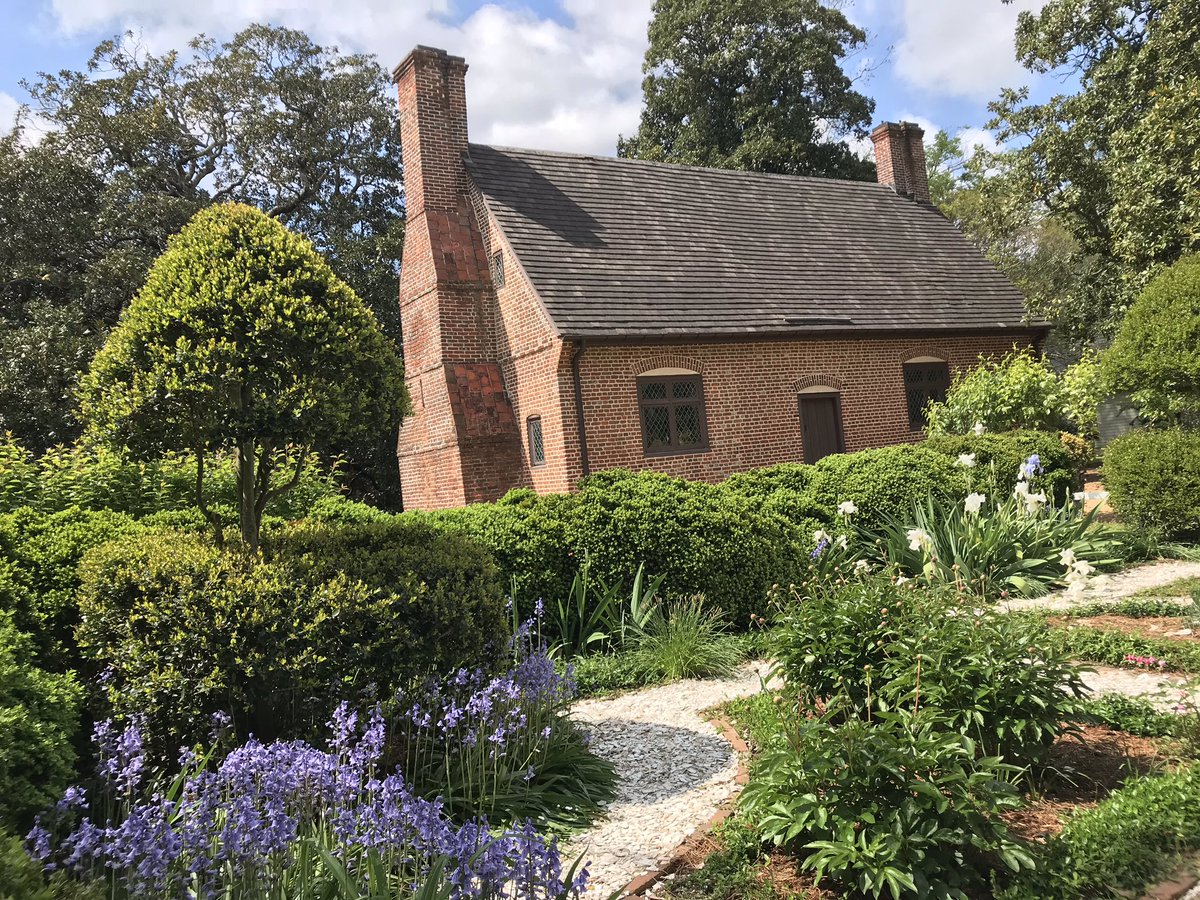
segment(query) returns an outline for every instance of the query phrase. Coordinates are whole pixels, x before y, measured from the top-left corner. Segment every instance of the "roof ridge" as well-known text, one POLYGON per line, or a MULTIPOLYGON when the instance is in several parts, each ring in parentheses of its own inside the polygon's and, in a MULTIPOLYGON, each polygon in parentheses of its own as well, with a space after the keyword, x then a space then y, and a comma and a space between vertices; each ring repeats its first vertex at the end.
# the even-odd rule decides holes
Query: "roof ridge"
POLYGON ((893 188, 880 182, 812 175, 794 175, 696 165, 595 154, 537 149, 470 142, 468 148, 476 147, 505 152, 571 159, 578 159, 627 165, 636 165, 694 172, 707 172, 735 177, 745 177, 794 181, 798 180, 821 183, 833 183, 885 190, 895 195, 893 188))

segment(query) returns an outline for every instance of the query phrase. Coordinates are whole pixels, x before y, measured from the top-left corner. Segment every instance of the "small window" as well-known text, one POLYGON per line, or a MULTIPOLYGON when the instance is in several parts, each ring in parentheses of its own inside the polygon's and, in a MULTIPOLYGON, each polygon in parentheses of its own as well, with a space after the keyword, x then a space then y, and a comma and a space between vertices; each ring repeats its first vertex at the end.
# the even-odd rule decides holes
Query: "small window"
POLYGON ((926 425, 926 408, 930 400, 945 401, 950 384, 949 364, 944 361, 906 362, 903 367, 909 422, 911 429, 923 429, 926 425))
POLYGON ((505 274, 504 259, 502 251, 496 251, 492 258, 492 271, 495 288, 503 288, 505 285, 505 274))
POLYGON ((644 451, 647 456, 651 456, 703 451, 707 449, 707 439, 702 381, 699 375, 639 377, 637 381, 644 451))
POLYGON ((544 445, 541 418, 536 416, 527 419, 527 433, 530 462, 533 467, 545 465, 544 445))

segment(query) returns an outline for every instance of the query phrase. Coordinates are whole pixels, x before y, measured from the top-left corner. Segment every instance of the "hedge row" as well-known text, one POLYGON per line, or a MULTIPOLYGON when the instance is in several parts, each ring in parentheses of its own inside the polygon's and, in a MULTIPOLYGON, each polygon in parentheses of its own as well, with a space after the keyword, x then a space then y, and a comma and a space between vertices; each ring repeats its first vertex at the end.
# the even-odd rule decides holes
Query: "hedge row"
MULTIPOLYGON (((528 490, 513 491, 500 501, 447 511, 402 513, 399 518, 466 535, 489 549, 524 610, 539 598, 553 600, 565 594, 584 556, 591 558, 593 572, 608 581, 630 582, 639 564, 664 577, 667 588, 677 594, 702 593, 742 628, 752 614, 764 612, 768 587, 798 578, 808 558, 815 529, 837 529, 836 507, 845 500, 856 503, 858 523, 871 528, 886 516, 900 516, 925 495, 962 496, 970 486, 1007 495, 1021 463, 1036 452, 1042 460, 1044 484, 1062 498, 1079 484, 1070 451, 1055 434, 1016 432, 1009 434, 943 438, 920 445, 903 445, 827 457, 814 465, 787 463, 737 474, 718 485, 691 482, 654 472, 606 471, 585 479, 576 494, 539 496, 528 490), (957 461, 960 453, 975 453, 978 465, 969 470, 957 461)), ((312 515, 330 521, 373 520, 387 515, 346 501, 317 502, 312 515)))

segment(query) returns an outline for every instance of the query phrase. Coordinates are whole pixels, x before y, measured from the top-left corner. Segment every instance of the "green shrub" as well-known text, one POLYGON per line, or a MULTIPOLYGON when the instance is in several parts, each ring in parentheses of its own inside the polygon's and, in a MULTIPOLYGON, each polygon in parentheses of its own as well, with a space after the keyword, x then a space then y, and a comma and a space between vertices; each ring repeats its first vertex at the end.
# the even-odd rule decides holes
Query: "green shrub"
POLYGON ((80 645, 98 667, 108 668, 108 697, 119 715, 141 715, 162 750, 205 737, 214 711, 231 713, 237 730, 264 738, 306 734, 326 719, 338 700, 385 698, 414 678, 494 658, 505 642, 503 602, 494 568, 486 553, 457 536, 399 522, 343 526, 305 525, 275 537, 266 560, 216 550, 203 535, 158 533, 106 544, 89 554, 82 565, 80 645))
POLYGON ((965 493, 966 482, 963 468, 952 458, 919 445, 900 445, 825 457, 814 466, 817 474, 812 491, 817 504, 833 510, 843 501, 853 501, 858 507, 855 520, 859 525, 869 528, 880 524, 885 518, 898 516, 907 512, 914 502, 931 495, 940 498, 961 498, 965 493))
POLYGON ((879 575, 813 584, 776 595, 774 660, 789 684, 800 686, 815 702, 840 696, 861 716, 871 710, 918 704, 939 709, 950 726, 969 736, 984 752, 1023 762, 1037 759, 1062 731, 1062 723, 1072 713, 1083 690, 1076 668, 1039 620, 1000 613, 950 589, 922 589, 879 575))
POLYGON ((569 663, 561 660, 556 664, 565 670, 568 665, 575 679, 580 695, 584 697, 604 695, 620 691, 635 689, 654 682, 655 678, 648 656, 635 650, 627 650, 609 654, 597 653, 572 659, 569 663))
POLYGON ((1031 456, 1038 455, 1042 470, 1038 478, 1038 489, 1046 492, 1060 505, 1071 500, 1073 493, 1082 487, 1081 471, 1076 457, 1057 432, 1013 431, 1012 432, 938 436, 927 439, 921 446, 957 460, 961 455, 974 455, 974 465, 966 471, 972 489, 994 498, 1009 496, 1022 466, 1031 456))
POLYGON ((1174 425, 1184 417, 1200 413, 1200 254, 1181 259, 1150 282, 1125 314, 1111 345, 1102 358, 1102 371, 1109 388, 1115 392, 1128 394, 1133 404, 1147 420, 1174 425))
POLYGON ((1104 448, 1103 479, 1110 496, 1110 503, 1123 521, 1132 527, 1151 531, 1163 538, 1192 539, 1200 537, 1200 432, 1173 429, 1135 431, 1115 439, 1104 448))
POLYGON ((979 422, 989 431, 1005 431, 1017 429, 1058 430, 1063 418, 1063 397, 1058 375, 1044 357, 1036 356, 1029 348, 1014 348, 1000 358, 980 356, 978 366, 957 372, 944 402, 931 402, 927 410, 927 431, 928 435, 967 434, 979 422))
POLYGON ((34 815, 55 802, 74 776, 75 753, 72 742, 79 725, 81 690, 72 674, 51 674, 34 665, 34 646, 30 638, 14 628, 10 614, 0 614, 0 825, 23 829, 29 826, 34 815))
POLYGON ((653 472, 642 472, 618 480, 590 482, 573 498, 565 536, 576 557, 589 556, 594 574, 606 581, 628 583, 642 563, 647 573, 664 578, 664 589, 673 595, 704 594, 712 606, 723 610, 735 627, 746 627, 751 614, 765 612, 767 591, 773 583, 792 580, 802 551, 797 545, 795 529, 785 519, 760 509, 758 503, 718 486, 688 481, 653 472))
MULTIPOLYGON (((195 509, 195 461, 172 454, 151 462, 134 462, 105 449, 76 445, 55 447, 36 459, 7 436, 0 440, 0 513, 26 506, 47 514, 76 507, 88 510, 122 512, 137 518, 168 510, 195 509)), ((269 502, 268 513, 290 519, 302 516, 320 499, 339 495, 335 472, 326 468, 313 456, 307 461, 296 489, 269 502)), ((205 496, 208 504, 223 510, 235 521, 238 497, 233 459, 218 456, 206 462, 205 496)))
POLYGON ((8 563, 0 562, 9 574, 0 574, 0 602, 14 613, 15 626, 31 635, 37 647, 39 664, 57 671, 78 668, 80 661, 74 647, 74 630, 78 620, 76 597, 80 582, 78 568, 80 560, 92 548, 121 536, 140 531, 139 524, 123 513, 86 510, 75 507, 46 515, 26 507, 9 514, 0 514, 0 553, 8 563))
POLYGON ((726 625, 720 611, 707 607, 702 596, 696 596, 677 600, 656 608, 648 623, 636 641, 637 648, 645 654, 651 671, 661 680, 670 681, 687 678, 725 677, 729 675, 743 658, 738 648, 723 640, 726 625))
POLYGON ((496 562, 504 588, 513 588, 524 615, 539 598, 549 604, 566 595, 583 558, 570 548, 567 536, 567 519, 575 501, 573 495, 549 495, 524 499, 521 503, 481 503, 462 508, 431 513, 409 512, 401 514, 401 520, 425 522, 438 528, 464 535, 488 550, 496 562))
POLYGON ((1125 694, 1108 693, 1086 698, 1081 701, 1079 712, 1082 718, 1134 735, 1146 737, 1169 737, 1176 733, 1180 717, 1177 713, 1164 712, 1147 699, 1131 697, 1125 694))
POLYGON ((999 896, 1009 900, 1082 900, 1086 898, 1114 898, 1135 896, 1172 871, 1184 854, 1200 848, 1200 766, 1193 765, 1165 774, 1132 779, 1093 808, 1080 810, 1067 822, 1063 830, 1046 843, 1038 869, 999 896))
POLYGON ((1016 791, 1008 784, 1019 771, 993 757, 979 757, 975 744, 927 708, 919 715, 904 709, 875 712, 869 721, 856 715, 834 722, 829 716, 799 722, 789 745, 766 750, 756 764, 739 803, 766 842, 811 851, 800 860, 800 868, 822 878, 828 876, 857 895, 879 896, 962 897, 989 884, 994 868, 1031 869, 1034 863, 1022 843, 1010 835, 998 812, 1019 805, 1016 791))
POLYGON ((722 483, 723 487, 759 504, 763 510, 776 514, 792 523, 802 535, 808 535, 817 529, 829 526, 833 520, 833 511, 815 500, 812 492, 819 475, 815 466, 797 463, 784 463, 732 475, 722 483))
POLYGON ((1064 425, 1083 439, 1094 440, 1098 437, 1099 423, 1099 404, 1108 398, 1109 393, 1102 374, 1098 354, 1090 349, 1085 349, 1080 360, 1066 368, 1061 375, 1061 394, 1062 410, 1065 420, 1064 425))

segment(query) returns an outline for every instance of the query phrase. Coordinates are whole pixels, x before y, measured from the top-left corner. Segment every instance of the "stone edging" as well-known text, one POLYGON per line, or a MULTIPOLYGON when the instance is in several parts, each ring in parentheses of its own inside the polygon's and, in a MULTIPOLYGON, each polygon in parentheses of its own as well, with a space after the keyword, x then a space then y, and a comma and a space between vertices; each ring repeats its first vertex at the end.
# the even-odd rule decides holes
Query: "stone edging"
MULTIPOLYGON (((708 821, 697 828, 672 851, 669 857, 656 868, 634 878, 619 892, 618 897, 640 897, 650 888, 667 876, 676 873, 682 866, 685 849, 699 842, 730 816, 733 810, 733 801, 736 796, 736 791, 724 800, 716 812, 708 821)), ((734 783, 740 788, 747 784, 749 776, 747 762, 749 755, 749 747, 728 719, 720 715, 714 715, 708 718, 739 757, 734 783)))

